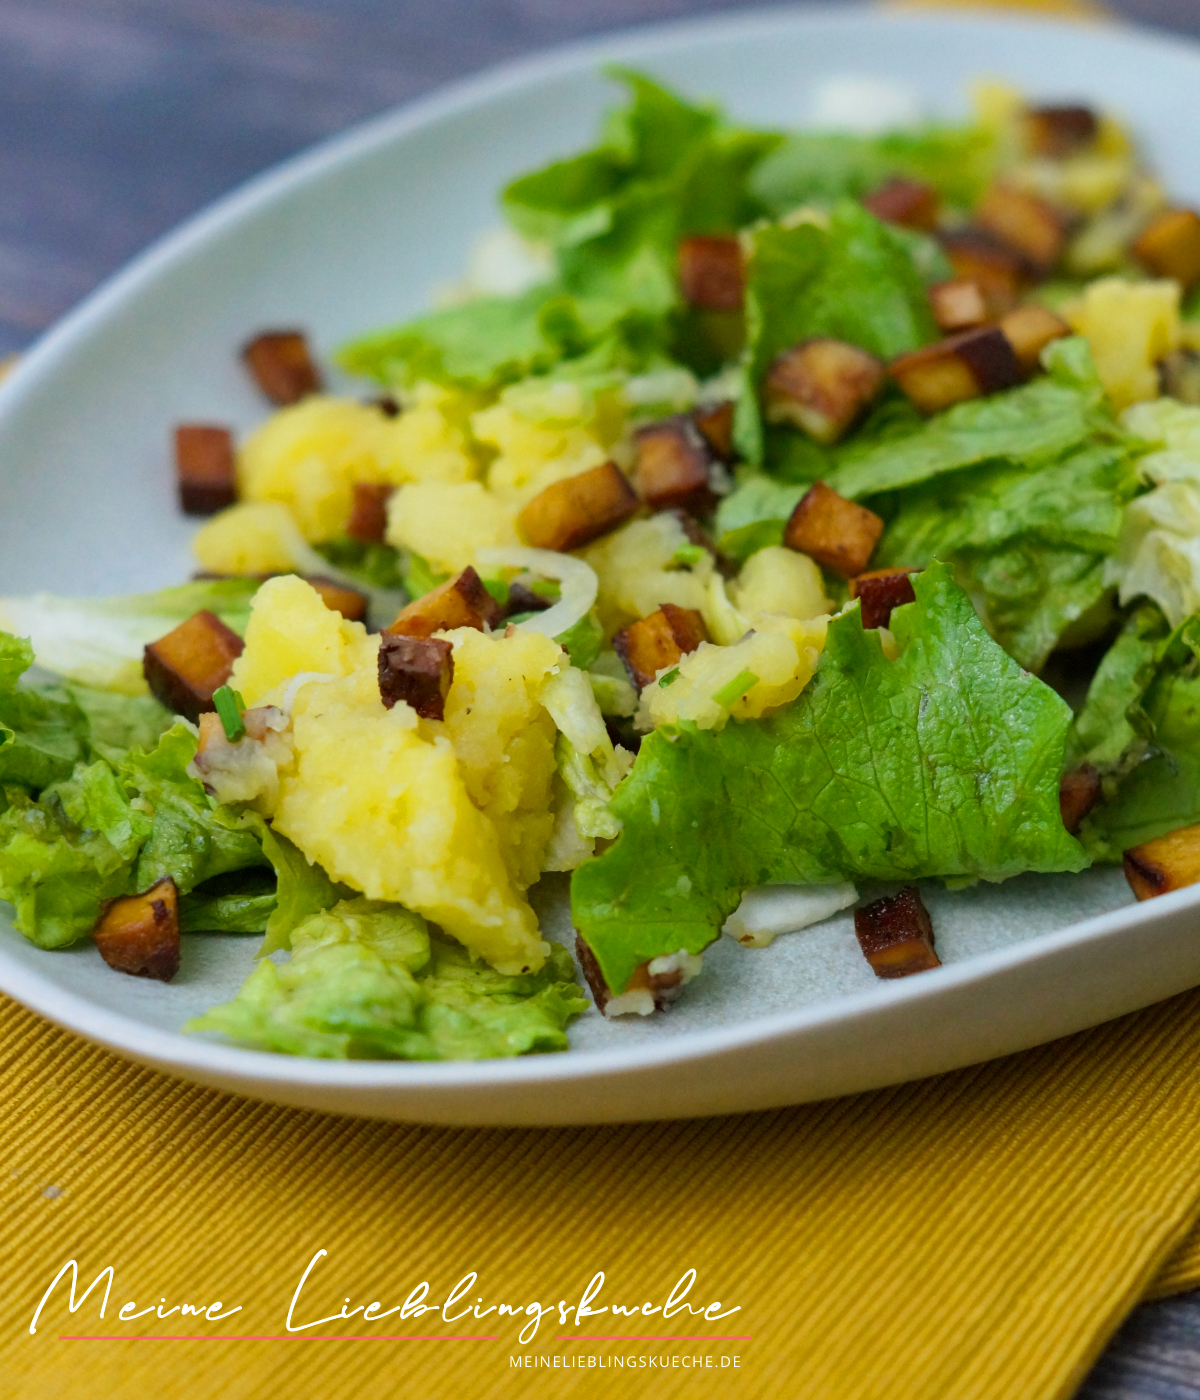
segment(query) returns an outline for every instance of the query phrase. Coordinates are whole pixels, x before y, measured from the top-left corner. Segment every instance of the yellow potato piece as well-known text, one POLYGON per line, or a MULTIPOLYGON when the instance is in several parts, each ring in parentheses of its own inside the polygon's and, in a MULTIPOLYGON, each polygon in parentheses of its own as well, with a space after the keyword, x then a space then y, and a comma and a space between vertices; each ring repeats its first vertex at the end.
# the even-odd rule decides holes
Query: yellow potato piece
POLYGON ((389 500, 387 541, 398 548, 411 550, 423 556, 435 570, 451 575, 474 563, 479 548, 518 544, 514 510, 478 482, 449 483, 428 481, 403 485, 389 500))
POLYGON ((286 507, 278 503, 257 502, 236 504, 220 512, 202 526, 192 540, 193 553, 204 570, 219 574, 264 574, 290 571, 294 566, 292 543, 296 526, 286 507))
POLYGON ((1113 276, 1092 283, 1079 298, 1063 309, 1072 328, 1089 342, 1103 386, 1118 410, 1159 396, 1158 361, 1181 344, 1180 285, 1172 280, 1129 282, 1113 276))

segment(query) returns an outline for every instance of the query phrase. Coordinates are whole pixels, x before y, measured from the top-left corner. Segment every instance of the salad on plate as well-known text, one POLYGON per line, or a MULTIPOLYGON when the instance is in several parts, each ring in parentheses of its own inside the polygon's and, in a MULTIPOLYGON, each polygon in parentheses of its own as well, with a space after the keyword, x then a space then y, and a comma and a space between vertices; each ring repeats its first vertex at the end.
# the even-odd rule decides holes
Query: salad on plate
POLYGON ((464 276, 428 313, 339 347, 335 363, 373 388, 334 394, 300 330, 265 329, 241 353, 274 411, 240 443, 223 424, 177 424, 174 461, 182 510, 201 517, 193 580, 149 594, 89 600, 41 594, 0 599, 0 888, 18 932, 47 951, 91 942, 115 971, 169 981, 181 967, 181 935, 252 935, 260 941, 242 990, 186 1027, 267 1051, 338 1058, 460 1059, 565 1049, 576 1015, 654 1015, 703 974, 703 951, 723 934, 754 950, 851 908, 862 956, 881 979, 934 971, 940 958, 919 881, 964 885, 1120 862, 1138 899, 1200 881, 1200 215, 1172 200, 1119 120, 1085 105, 1038 106, 996 81, 976 85, 970 123, 917 123, 881 132, 752 130, 623 69, 626 94, 591 148, 513 180, 500 195, 506 226, 481 236, 464 276), (545 937, 528 892, 541 880, 569 881, 574 950, 545 937))

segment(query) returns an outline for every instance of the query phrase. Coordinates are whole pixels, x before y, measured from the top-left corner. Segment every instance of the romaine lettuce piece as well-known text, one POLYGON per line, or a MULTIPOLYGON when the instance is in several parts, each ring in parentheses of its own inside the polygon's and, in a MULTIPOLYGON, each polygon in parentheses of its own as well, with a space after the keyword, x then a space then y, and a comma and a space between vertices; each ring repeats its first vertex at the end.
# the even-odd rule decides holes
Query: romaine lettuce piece
POLYGON ((214 878, 180 899, 180 925, 182 933, 198 932, 246 934, 263 933, 277 906, 274 875, 266 871, 253 870, 214 878))
POLYGON ((624 827, 614 846, 573 873, 571 894, 574 924, 591 946, 610 986, 619 993, 638 964, 682 949, 696 954, 714 939, 746 889, 769 884, 826 884, 863 879, 910 880, 923 877, 1004 879, 1026 870, 1079 870, 1089 863, 1081 846, 1063 830, 1057 790, 1070 711, 1054 692, 1022 669, 991 640, 947 566, 935 563, 913 580, 918 601, 893 611, 891 627, 901 651, 896 662, 884 658, 877 632, 863 630, 857 609, 832 620, 816 677, 796 701, 770 719, 731 723, 719 732, 691 728, 650 734, 610 807, 624 827))
POLYGON ((66 688, 70 696, 83 712, 87 720, 89 746, 96 754, 115 764, 133 747, 149 750, 155 747, 163 734, 177 721, 177 717, 150 695, 134 696, 73 684, 66 688))
POLYGON ((69 693, 56 686, 37 689, 18 685, 21 676, 34 662, 33 650, 28 641, 0 632, 0 784, 18 784, 36 791, 69 775, 80 760, 88 756, 88 720, 69 693))

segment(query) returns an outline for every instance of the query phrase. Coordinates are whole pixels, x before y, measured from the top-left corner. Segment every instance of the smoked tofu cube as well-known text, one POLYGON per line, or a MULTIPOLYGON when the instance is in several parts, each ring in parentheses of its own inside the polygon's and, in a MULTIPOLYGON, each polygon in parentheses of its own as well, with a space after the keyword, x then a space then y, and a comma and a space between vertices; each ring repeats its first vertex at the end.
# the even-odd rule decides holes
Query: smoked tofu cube
POLYGON ((699 407, 693 410, 692 418, 714 455, 722 462, 731 463, 734 457, 733 432, 735 404, 731 401, 725 401, 717 404, 699 407))
POLYGON ((1173 209, 1160 214, 1147 227, 1133 245, 1134 255, 1156 276, 1176 279, 1186 290, 1200 280, 1200 215, 1189 209, 1173 209))
POLYGON ((407 605, 390 625, 383 630, 385 634, 425 638, 438 631, 467 627, 482 631, 485 626, 494 627, 501 619, 501 607, 485 587, 474 568, 469 566, 458 575, 407 605))
POLYGON ((378 660, 379 689, 383 705, 390 710, 399 701, 407 702, 422 718, 438 720, 444 719, 444 705, 453 679, 454 665, 452 643, 442 639, 383 634, 381 638, 378 660))
POLYGON ((1061 159, 1080 153, 1094 144, 1099 132, 1099 121, 1094 111, 1086 106, 1040 106, 1026 112, 1023 123, 1027 148, 1032 155, 1061 159))
POLYGON ((864 955, 878 978, 888 979, 898 978, 933 969, 941 965, 934 946, 934 935, 930 917, 916 888, 909 886, 892 896, 880 899, 855 911, 855 932, 864 955))
POLYGON ((638 495, 654 509, 688 508, 705 509, 712 503, 711 474, 713 459, 708 445, 696 424, 687 415, 677 415, 637 430, 634 436, 635 453, 634 484, 638 495))
POLYGON ((1053 341, 1073 334, 1070 326, 1058 316, 1045 307, 1031 304, 1017 307, 1001 318, 999 326, 1011 344, 1023 375, 1027 377, 1039 370, 1041 351, 1053 341))
POLYGON ((849 589, 850 597, 859 599, 861 623, 864 629, 889 627, 892 610, 896 607, 915 601, 915 593, 909 576, 918 570, 910 568, 892 568, 868 572, 851 579, 849 589))
POLYGON ((184 513, 192 515, 210 515, 235 503, 237 491, 234 444, 231 431, 223 426, 195 424, 181 424, 175 428, 175 457, 180 504, 184 513))
POLYGON ((102 912, 93 932, 93 938, 104 961, 115 970, 131 975, 169 982, 178 970, 180 963, 180 935, 177 887, 171 877, 164 877, 143 894, 119 898, 109 902, 102 912))
POLYGON ((1060 782, 1060 811, 1064 827, 1072 836, 1077 834, 1083 821, 1101 797, 1102 789, 1100 774, 1092 765, 1086 763, 1062 775, 1060 782))
POLYGON ((822 444, 831 445, 843 436, 875 397, 885 380, 886 368, 875 356, 855 346, 832 338, 817 338, 800 343, 781 353, 771 366, 763 386, 767 421, 794 425, 822 444))
POLYGON ((847 578, 863 573, 884 528, 883 520, 865 507, 846 499, 818 480, 797 504, 785 528, 783 541, 785 545, 809 556, 820 566, 847 578))
POLYGON ((657 611, 617 632, 613 638, 613 647, 624 664, 634 686, 640 691, 652 682, 658 672, 675 665, 686 655, 696 650, 702 642, 708 640, 706 628, 699 611, 664 603, 657 611))
POLYGON ((902 178, 895 178, 863 200, 864 207, 878 219, 916 230, 929 231, 937 226, 940 202, 937 191, 925 184, 902 178))
POLYGON ((1059 259, 1066 241, 1067 225, 1063 215, 1039 196, 1006 183, 997 183, 990 188, 975 211, 975 222, 986 231, 1021 255, 1036 273, 1044 275, 1050 271, 1059 259))
POLYGON ((267 398, 279 406, 290 405, 321 389, 321 379, 310 353, 305 335, 299 330, 275 330, 261 333, 242 347, 242 358, 258 386, 267 398))
POLYGON ((608 462, 590 470, 551 484, 524 507, 519 516, 520 529, 531 546, 561 552, 577 549, 620 525, 638 509, 640 503, 632 487, 615 463, 608 462))
POLYGON ((1200 824, 1179 829, 1126 851, 1123 860, 1124 871, 1132 891, 1140 901, 1186 887, 1200 881, 1200 824))
POLYGON ((384 542, 387 520, 387 504, 395 488, 388 484, 354 483, 353 488, 353 497, 351 514, 346 526, 346 535, 363 543, 380 543, 384 542))
POLYGON ((973 280, 982 288, 994 316, 1011 308, 1016 302, 1027 273, 1024 261, 1016 252, 1003 246, 980 230, 966 229, 940 235, 939 242, 957 277, 973 280))
POLYGON ((934 316, 940 329, 949 334, 986 324, 993 317, 982 285, 972 278, 959 277, 938 283, 930 287, 928 293, 934 316))
POLYGON ((964 401, 1013 387, 1022 381, 1023 375, 1015 350, 1005 333, 997 327, 983 327, 955 335, 935 344, 898 357, 888 369, 892 377, 915 406, 927 415, 938 412, 964 401))
POLYGON ((367 615, 368 599, 364 594, 334 581, 318 576, 306 576, 305 580, 321 597, 327 608, 340 613, 347 621, 363 621, 367 615))
POLYGON ((685 301, 700 310, 713 311, 737 311, 744 305, 745 279, 742 251, 736 236, 695 236, 684 239, 680 244, 678 254, 678 268, 681 291, 685 301))
POLYGON ((653 959, 634 968, 625 990, 618 995, 608 986, 593 951, 581 935, 576 934, 576 956, 599 1011, 604 1015, 645 1014, 665 1010, 669 1004, 679 998, 687 981, 699 971, 699 960, 684 953, 653 959))
POLYGON ((166 708, 196 723, 203 712, 211 710, 213 693, 228 681, 234 662, 243 650, 243 640, 209 610, 197 612, 167 635, 144 648, 143 673, 151 692, 166 708))

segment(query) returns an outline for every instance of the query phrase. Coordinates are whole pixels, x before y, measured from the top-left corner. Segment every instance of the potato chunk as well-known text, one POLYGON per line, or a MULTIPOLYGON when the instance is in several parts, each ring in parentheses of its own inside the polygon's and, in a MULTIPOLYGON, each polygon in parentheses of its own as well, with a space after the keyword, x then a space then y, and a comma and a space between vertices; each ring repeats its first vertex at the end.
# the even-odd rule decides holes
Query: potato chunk
POLYGON ((561 552, 576 549, 616 528, 638 509, 639 501, 628 481, 615 463, 610 461, 592 469, 553 483, 527 504, 518 517, 521 530, 530 546, 561 552))
POLYGON ((983 287, 974 278, 959 277, 938 283, 929 288, 930 303, 939 328, 948 333, 971 329, 987 323, 993 317, 983 287))
POLYGON ((264 331, 245 344, 241 352, 243 360, 260 389, 275 405, 284 406, 296 403, 307 396, 322 390, 321 378, 312 359, 305 335, 300 330, 264 331))
POLYGON ((422 718, 440 720, 444 718, 445 701, 452 683, 454 670, 453 647, 449 641, 432 637, 422 638, 384 634, 381 638, 378 665, 380 695, 385 708, 391 709, 399 701, 407 702, 422 718))
POLYGON ((438 631, 467 627, 482 631, 485 625, 493 628, 501 619, 501 607, 487 590, 473 567, 469 566, 459 574, 406 606, 389 626, 383 630, 386 634, 425 638, 438 631))
POLYGON ((733 432, 735 403, 727 400, 716 404, 701 406, 693 410, 693 420, 716 457, 726 463, 732 462, 734 457, 733 432))
POLYGON ((685 301, 701 310, 720 311, 735 311, 741 308, 744 299, 745 285, 743 261, 739 240, 734 236, 693 236, 683 240, 679 245, 678 266, 681 291, 685 301))
POLYGON ((939 242, 957 277, 972 279, 982 287, 994 310, 1004 311, 1015 305, 1019 292, 1026 278, 1027 270, 1023 260, 1014 250, 1003 246, 980 230, 964 229, 940 235, 939 242))
POLYGON ((1015 386, 1022 381, 1021 367, 1012 344, 998 327, 982 327, 955 335, 937 343, 898 357, 888 371, 909 399, 925 414, 941 411, 958 403, 1015 386))
POLYGON ((613 638, 613 647, 624 664, 632 682, 639 691, 649 685, 659 671, 674 665, 709 638, 700 611, 664 603, 657 611, 617 632, 613 638))
POLYGON ((915 593, 909 576, 919 570, 907 567, 878 570, 859 575, 850 581, 850 597, 860 599, 860 617, 864 629, 889 626, 892 609, 915 601, 915 593))
POLYGON ((1071 335, 1071 328, 1064 320, 1045 307, 1031 304, 1015 308, 1000 319, 1000 327, 1012 346, 1021 370, 1026 377, 1038 371, 1042 350, 1053 341, 1071 335))
POLYGON ((233 504, 237 494, 235 454, 232 433, 222 425, 182 424, 175 428, 175 457, 180 504, 184 513, 194 515, 210 515, 233 504))
POLYGON ((902 178, 894 178, 863 200, 864 207, 879 219, 915 230, 929 231, 937 227, 940 199, 935 189, 923 183, 902 178))
POLYGON ((178 890, 172 878, 164 877, 143 894, 114 899, 106 905, 93 931, 93 938, 104 961, 113 969, 132 975, 169 982, 178 970, 180 962, 180 934, 178 910, 178 890))
POLYGON ((1032 154, 1053 159, 1062 159, 1079 153, 1094 144, 1099 133, 1099 121, 1094 111, 1086 106, 1045 106, 1032 109, 1025 113, 1023 122, 1027 147, 1032 154))
POLYGON ((1058 261, 1066 242, 1067 224, 1061 213, 1039 196, 1005 183, 996 183, 989 189, 975 212, 975 221, 986 231, 1019 253, 1037 274, 1046 275, 1058 261))
POLYGON ((764 388, 766 416, 769 422, 792 424, 826 446, 835 443, 853 425, 881 388, 886 372, 883 363, 870 353, 846 342, 828 338, 814 338, 796 345, 778 355, 767 375, 764 388))
POLYGON ((346 620, 354 622, 363 621, 366 617, 368 602, 366 595, 358 591, 321 576, 305 576, 305 580, 319 595, 327 607, 341 614, 346 620))
POLYGON ((382 543, 385 537, 387 522, 387 504, 395 488, 390 484, 374 484, 359 482, 353 484, 352 508, 346 527, 346 534, 363 543, 382 543))
POLYGON ((707 443, 695 423, 687 415, 676 415, 641 428, 634 435, 636 458, 634 469, 634 485, 639 496, 654 509, 686 508, 703 509, 712 503, 711 480, 712 456, 707 443))
POLYGON ((1124 871, 1132 891, 1140 901, 1183 888, 1200 881, 1200 824, 1179 829, 1126 851, 1123 860, 1124 871))
POLYGON ((909 885, 892 897, 885 897, 855 911, 855 931, 862 951, 877 977, 887 979, 898 978, 932 969, 941 965, 934 946, 934 934, 930 918, 917 889, 909 885))
POLYGON ((1134 255, 1158 276, 1176 279, 1186 290, 1200 279, 1200 215, 1189 209, 1173 209, 1162 213, 1150 223, 1133 245, 1134 255))
POLYGON ((204 610, 195 614, 165 636, 145 647, 143 665, 144 676, 152 693, 165 706, 195 723, 203 711, 212 710, 212 694, 228 681, 233 665, 243 648, 243 640, 210 611, 204 610))
POLYGON ((1076 835, 1084 819, 1100 799, 1102 791, 1100 773, 1091 765, 1086 763, 1062 775, 1060 782, 1060 811, 1064 827, 1072 835, 1076 835))
POLYGON ((785 528, 784 544, 807 555, 822 567, 847 578, 863 573, 884 528, 884 521, 869 510, 840 496, 823 482, 817 481, 797 504, 785 528))

